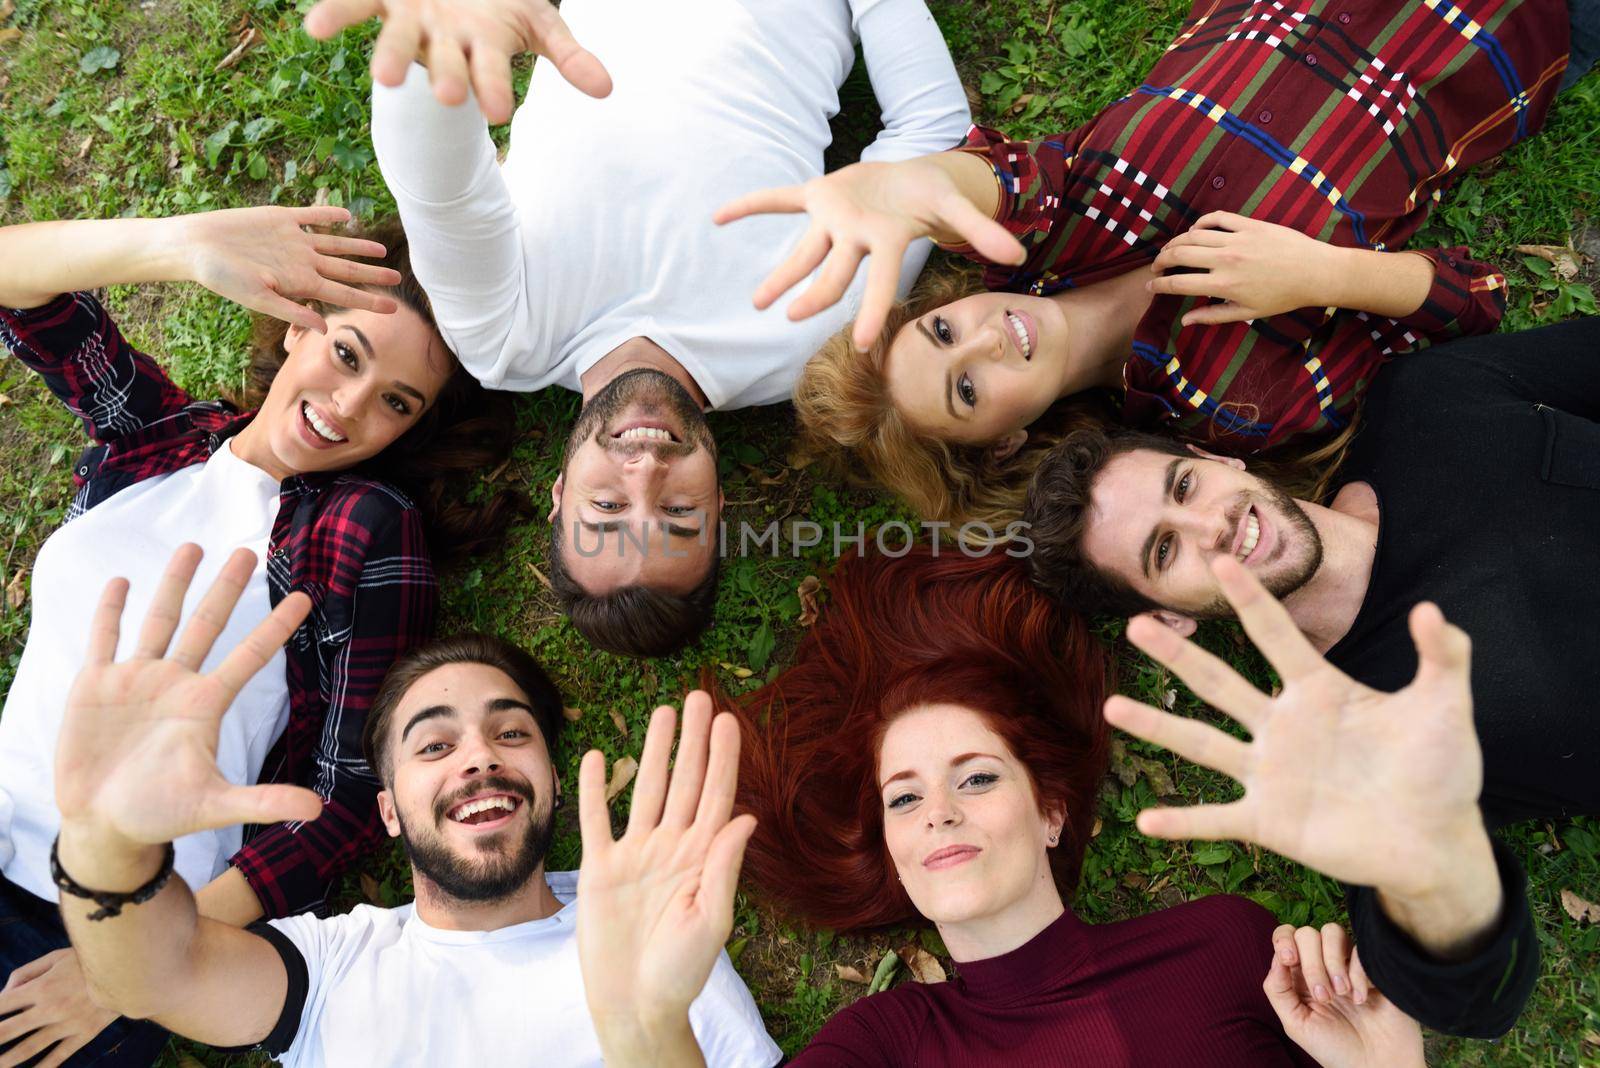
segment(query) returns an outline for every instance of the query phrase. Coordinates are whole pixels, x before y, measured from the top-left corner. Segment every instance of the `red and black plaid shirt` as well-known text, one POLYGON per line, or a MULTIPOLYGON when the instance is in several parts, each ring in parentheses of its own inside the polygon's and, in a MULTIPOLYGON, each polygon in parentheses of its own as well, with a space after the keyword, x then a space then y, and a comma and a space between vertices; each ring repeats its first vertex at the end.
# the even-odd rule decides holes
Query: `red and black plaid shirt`
MULTIPOLYGON (((375 805, 379 785, 362 754, 361 737, 366 715, 382 679, 394 659, 432 634, 439 594, 420 515, 410 501, 385 484, 344 473, 293 476, 282 484, 280 508, 270 537, 267 579, 274 606, 294 589, 312 597, 311 614, 285 646, 290 712, 286 730, 266 759, 260 782, 298 782, 324 797, 324 811, 316 821, 248 828, 245 843, 229 862, 246 877, 269 918, 320 907, 331 881, 384 835, 375 805)), ((0 339, 81 420, 94 443, 75 466, 76 495, 68 511, 68 521, 134 483, 206 461, 253 417, 223 402, 195 402, 149 357, 130 346, 95 297, 75 292, 32 310, 0 310, 0 339)))
MULTIPOLYGON (((967 145, 993 163, 1002 192, 998 218, 1029 250, 1021 268, 988 265, 990 288, 1046 294, 1145 268, 1164 244, 1211 210, 1225 210, 1284 225, 1340 246, 1395 250, 1419 229, 1439 195, 1465 168, 1495 154, 1540 128, 1566 65, 1570 24, 1564 0, 1197 0, 1181 33, 1140 86, 1076 130, 1042 141, 1014 142, 995 131, 974 126, 967 145)), ((1346 425, 1372 376, 1387 356, 1451 337, 1492 331, 1503 313, 1505 278, 1458 248, 1423 252, 1437 268, 1432 288, 1418 311, 1400 321, 1343 310, 1308 308, 1246 323, 1181 327, 1181 316, 1201 298, 1157 296, 1138 326, 1126 376, 1125 418, 1136 424, 1159 421, 1229 452, 1246 453, 1302 436, 1325 435, 1346 425)))

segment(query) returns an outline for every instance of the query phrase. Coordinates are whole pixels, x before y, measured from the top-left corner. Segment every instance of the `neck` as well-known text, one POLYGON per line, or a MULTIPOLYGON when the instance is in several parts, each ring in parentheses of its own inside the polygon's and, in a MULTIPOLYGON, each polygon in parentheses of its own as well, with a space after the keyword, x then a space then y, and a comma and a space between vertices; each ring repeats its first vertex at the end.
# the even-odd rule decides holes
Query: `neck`
POLYGON ((1071 326, 1069 366, 1072 370, 1059 395, 1064 397, 1092 388, 1121 388, 1136 329, 1152 298, 1144 286, 1150 277, 1147 271, 1137 269, 1080 289, 1068 289, 1052 297, 1062 308, 1071 326))
POLYGON ((1378 523, 1369 517, 1302 501, 1297 501, 1316 527, 1323 546, 1323 561, 1308 583, 1284 598, 1283 602, 1297 625, 1319 652, 1326 652, 1349 631, 1365 599, 1375 558, 1378 523))
POLYGON ((614 379, 625 372, 643 368, 655 370, 667 375, 681 384, 703 409, 707 406, 707 398, 693 377, 679 362, 653 341, 645 337, 633 337, 614 349, 581 375, 582 399, 585 404, 597 393, 614 379))
POLYGON ((1015 950, 1036 937, 1063 914, 1065 907, 1047 865, 1033 892, 1024 900, 996 914, 955 923, 937 923, 941 938, 956 963, 989 959, 1015 950))
POLYGON ((505 897, 489 901, 463 901, 448 895, 422 873, 413 868, 416 915, 430 926, 445 930, 490 931, 550 917, 564 907, 550 890, 542 864, 519 891, 505 897))
POLYGON ((247 463, 265 472, 277 481, 282 482, 298 473, 285 466, 270 449, 264 426, 259 418, 254 418, 230 439, 230 446, 235 456, 247 463))

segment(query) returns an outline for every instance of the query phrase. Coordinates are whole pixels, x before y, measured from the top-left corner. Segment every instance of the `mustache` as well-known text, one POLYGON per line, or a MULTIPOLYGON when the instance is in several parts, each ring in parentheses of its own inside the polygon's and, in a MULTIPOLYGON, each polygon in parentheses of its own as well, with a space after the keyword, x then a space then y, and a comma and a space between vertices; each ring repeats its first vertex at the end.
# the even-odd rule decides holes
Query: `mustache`
POLYGON ((595 441, 608 453, 628 458, 647 452, 662 460, 687 456, 697 451, 698 446, 690 442, 671 442, 656 440, 637 440, 621 441, 611 437, 603 428, 595 435, 595 441))
POLYGON ((489 792, 502 792, 520 797, 532 811, 534 796, 531 786, 524 780, 515 779, 505 775, 491 775, 466 786, 437 802, 434 807, 436 822, 442 823, 450 810, 471 796, 489 792))

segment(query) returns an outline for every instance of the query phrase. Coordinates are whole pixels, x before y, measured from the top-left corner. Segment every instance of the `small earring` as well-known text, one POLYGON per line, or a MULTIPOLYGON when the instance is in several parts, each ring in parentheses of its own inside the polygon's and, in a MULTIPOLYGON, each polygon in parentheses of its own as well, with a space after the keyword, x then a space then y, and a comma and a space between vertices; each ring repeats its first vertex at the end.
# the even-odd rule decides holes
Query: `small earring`
POLYGON ((552 811, 560 810, 564 804, 564 796, 558 793, 554 797, 552 805, 552 811))
POLYGON ((1056 846, 1059 841, 1059 832, 1054 834, 1049 837, 1048 842, 1050 846, 1056 846))

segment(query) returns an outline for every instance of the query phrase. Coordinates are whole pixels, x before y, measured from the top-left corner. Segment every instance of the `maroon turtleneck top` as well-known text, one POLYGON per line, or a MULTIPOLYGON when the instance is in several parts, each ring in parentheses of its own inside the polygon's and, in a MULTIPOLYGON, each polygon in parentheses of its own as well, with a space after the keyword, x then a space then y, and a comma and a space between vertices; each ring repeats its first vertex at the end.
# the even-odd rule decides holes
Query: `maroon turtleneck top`
POLYGON ((1101 925, 1086 925, 1069 910, 1023 946, 1001 956, 957 964, 957 974, 946 984, 907 983, 856 1002, 833 1017, 791 1063, 797 1068, 1022 1068, 1036 1065, 1132 1068, 1174 1063, 1190 1068, 1300 1068, 1317 1064, 1285 1035, 1261 988, 1271 960, 1272 914, 1240 896, 1214 895, 1127 921, 1101 925))

